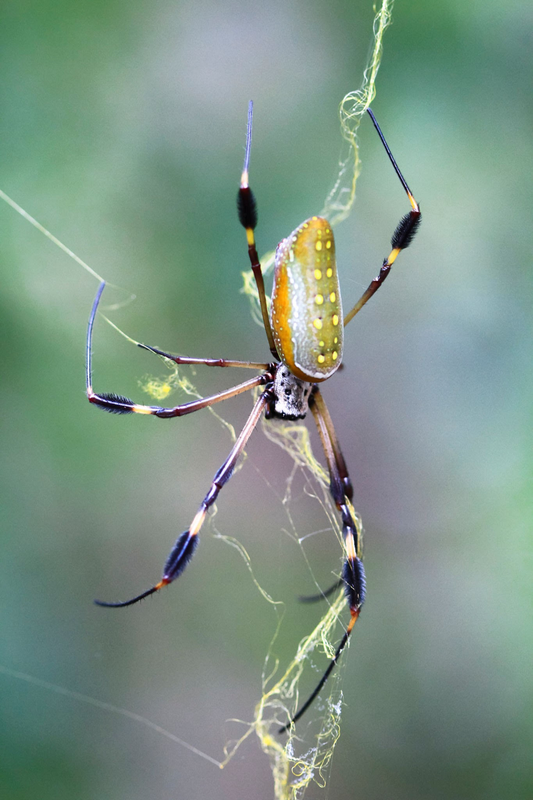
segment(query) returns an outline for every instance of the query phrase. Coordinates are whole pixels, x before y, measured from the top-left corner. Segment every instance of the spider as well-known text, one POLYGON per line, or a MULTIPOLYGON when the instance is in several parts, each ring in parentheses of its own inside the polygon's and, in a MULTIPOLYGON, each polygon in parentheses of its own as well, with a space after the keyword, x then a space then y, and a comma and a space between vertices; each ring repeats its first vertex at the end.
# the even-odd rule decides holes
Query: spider
POLYGON ((343 586, 351 617, 334 655, 311 696, 278 732, 285 732, 303 715, 322 689, 347 643, 365 600, 365 582, 360 531, 350 510, 353 489, 331 418, 319 386, 340 368, 343 354, 343 330, 384 282, 398 254, 410 244, 421 221, 420 209, 400 171, 371 109, 367 111, 410 202, 411 210, 400 221, 392 237, 390 254, 383 262, 380 271, 351 310, 343 317, 332 229, 326 219, 314 216, 306 220, 277 246, 271 305, 269 314, 262 272, 255 244, 257 213, 255 199, 249 185, 249 166, 251 147, 253 103, 249 103, 244 164, 237 199, 239 219, 246 232, 249 259, 257 287, 263 322, 272 358, 270 362, 257 362, 175 356, 160 349, 139 343, 140 347, 181 365, 186 364, 250 369, 260 372, 256 376, 217 394, 170 408, 138 404, 120 395, 95 392, 92 387, 91 351, 93 326, 105 282, 100 284, 89 318, 86 347, 86 389, 89 402, 111 413, 151 415, 165 420, 194 412, 258 387, 262 390, 228 457, 217 472, 189 528, 179 536, 166 561, 160 581, 146 591, 125 602, 95 601, 98 606, 113 607, 129 606, 158 591, 178 578, 191 560, 198 543, 198 535, 210 508, 229 479, 252 433, 262 416, 293 420, 304 418, 310 409, 317 427, 328 467, 331 494, 342 520, 344 547, 344 562, 341 577, 327 590, 306 600, 322 599, 343 586))

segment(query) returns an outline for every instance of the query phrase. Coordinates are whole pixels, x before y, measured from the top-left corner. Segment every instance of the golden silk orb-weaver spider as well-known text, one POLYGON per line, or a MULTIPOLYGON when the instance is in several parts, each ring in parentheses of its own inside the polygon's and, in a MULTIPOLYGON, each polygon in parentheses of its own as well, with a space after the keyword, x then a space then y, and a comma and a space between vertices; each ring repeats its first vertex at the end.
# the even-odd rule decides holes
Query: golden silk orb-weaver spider
POLYGON ((420 209, 398 167, 371 109, 367 110, 411 205, 411 210, 401 220, 392 237, 392 250, 381 266, 380 272, 350 311, 343 317, 333 234, 327 219, 315 216, 304 222, 277 246, 271 305, 269 314, 262 272, 255 244, 257 217, 255 200, 249 185, 249 166, 251 146, 253 105, 250 101, 244 165, 237 199, 239 219, 246 231, 249 259, 257 287, 263 322, 273 361, 259 362, 181 357, 143 344, 139 346, 179 364, 243 368, 259 371, 257 376, 217 394, 170 408, 138 404, 120 395, 95 392, 92 387, 91 353, 93 325, 105 283, 100 284, 89 319, 86 348, 86 389, 89 402, 111 413, 150 415, 166 419, 189 414, 260 386, 262 390, 228 457, 217 472, 189 528, 179 536, 165 563, 161 580, 145 592, 127 601, 114 603, 95 601, 99 606, 114 607, 129 606, 158 591, 179 577, 193 556, 198 543, 198 535, 208 512, 231 475, 254 429, 263 415, 291 420, 304 418, 309 409, 313 415, 324 451, 329 473, 331 494, 342 520, 344 544, 344 563, 340 579, 326 591, 310 600, 323 598, 343 585, 351 617, 335 654, 313 693, 280 731, 284 732, 302 716, 321 690, 338 661, 359 616, 365 597, 365 580, 360 532, 349 507, 353 496, 353 489, 333 424, 319 386, 339 369, 343 354, 343 329, 384 282, 398 254, 411 243, 421 220, 420 209))

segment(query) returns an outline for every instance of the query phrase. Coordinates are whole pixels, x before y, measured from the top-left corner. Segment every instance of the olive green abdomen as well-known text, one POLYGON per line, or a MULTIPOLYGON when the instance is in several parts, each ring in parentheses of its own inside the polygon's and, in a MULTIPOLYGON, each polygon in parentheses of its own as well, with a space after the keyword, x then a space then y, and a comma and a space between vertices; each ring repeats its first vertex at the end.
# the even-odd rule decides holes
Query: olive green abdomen
POLYGON ((311 382, 318 382, 329 378, 338 368, 342 360, 343 344, 343 315, 336 264, 334 239, 330 224, 324 218, 312 217, 303 223, 278 245, 276 252, 274 282, 271 307, 271 322, 275 343, 281 359, 299 379, 311 382))

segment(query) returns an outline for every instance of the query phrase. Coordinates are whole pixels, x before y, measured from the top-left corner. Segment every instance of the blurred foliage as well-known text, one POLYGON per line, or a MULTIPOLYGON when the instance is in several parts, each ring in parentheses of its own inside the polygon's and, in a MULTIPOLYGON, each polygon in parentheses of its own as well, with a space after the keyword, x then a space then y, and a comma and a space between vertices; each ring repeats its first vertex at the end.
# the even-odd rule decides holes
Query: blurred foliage
MULTIPOLYGON (((533 702, 531 596, 531 173, 531 6, 523 2, 398 2, 387 35, 374 110, 425 216, 418 240, 398 261, 386 286, 347 331, 345 369, 324 389, 355 484, 355 504, 365 523, 368 601, 344 665, 345 712, 329 785, 331 798, 530 799, 533 702)), ((159 2, 6 2, 0 11, 0 186, 99 272, 139 298, 113 317, 134 338, 192 355, 263 359, 268 348, 239 291, 248 256, 233 206, 241 164, 247 101, 255 101, 253 181, 259 204, 258 246, 267 251, 321 205, 334 179, 340 148, 337 107, 346 92, 358 86, 368 57, 373 10, 369 2, 159 2)), ((259 691, 262 665, 277 622, 237 553, 206 531, 193 566, 165 595, 122 614, 105 613, 91 605, 93 596, 123 598, 156 580, 171 543, 186 526, 229 447, 228 433, 209 414, 173 421, 111 417, 89 408, 83 393, 84 336, 96 282, 7 207, 0 208, 2 395, 1 664, 145 716, 216 758, 233 733, 229 718, 250 719, 259 691)), ((252 740, 222 772, 140 724, 1 674, 0 793, 5 800, 162 797, 272 798, 272 779, 264 757, 252 740)), ((248 460, 221 496, 215 526, 245 544, 260 583, 287 607, 276 649, 285 660, 321 612, 296 604, 296 596, 314 588, 300 550, 286 533, 287 517, 280 501, 291 461, 259 433, 251 442, 248 460)), ((377 271, 406 201, 369 123, 360 128, 363 166, 354 214, 336 230, 345 305, 356 298, 377 271)), ((95 334, 95 387, 142 398, 137 381, 161 368, 102 323, 95 334)), ((317 532, 306 551, 317 580, 325 585, 340 562, 337 541, 317 532)), ((325 521, 295 488, 291 510, 303 535, 322 530, 325 521)), ((228 377, 198 372, 193 379, 202 392, 230 384, 228 377)), ((249 410, 249 399, 238 398, 223 411, 236 428, 249 410)))

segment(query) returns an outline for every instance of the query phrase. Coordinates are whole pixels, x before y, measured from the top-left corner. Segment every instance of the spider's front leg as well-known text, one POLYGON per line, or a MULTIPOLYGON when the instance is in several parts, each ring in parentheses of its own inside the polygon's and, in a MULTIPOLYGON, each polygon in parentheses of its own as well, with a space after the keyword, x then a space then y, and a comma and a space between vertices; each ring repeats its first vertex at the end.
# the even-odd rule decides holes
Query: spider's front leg
POLYGON ((353 308, 345 316, 343 324, 347 325, 381 286, 390 272, 392 266, 400 252, 408 247, 412 241, 419 227, 421 220, 420 208, 399 168, 371 109, 367 108, 368 113, 385 149, 391 163, 407 195, 412 210, 402 217, 393 234, 391 242, 392 249, 388 257, 384 260, 379 273, 373 280, 353 308))
POLYGON ((198 535, 209 509, 215 502, 220 491, 230 478, 251 434, 259 421, 263 412, 272 400, 272 391, 268 387, 259 397, 245 425, 235 443, 229 455, 214 477, 210 488, 193 520, 189 529, 179 536, 168 557, 164 567, 161 580, 147 591, 127 601, 114 603, 95 600, 96 605, 107 607, 123 607, 131 605, 158 591, 179 577, 193 556, 198 543, 198 535))
POLYGON ((106 411, 117 414, 128 414, 133 413, 145 415, 152 415, 163 419, 183 416, 240 394, 265 383, 272 379, 268 370, 269 365, 265 363, 253 362, 232 361, 224 359, 202 359, 173 356, 157 349, 137 343, 144 349, 154 352, 179 364, 204 364, 209 366, 236 367, 241 367, 266 370, 263 374, 211 396, 193 401, 173 407, 152 406, 135 403, 128 398, 112 393, 98 393, 93 390, 92 383, 92 337, 94 322, 102 294, 105 287, 105 282, 101 282, 90 315, 87 332, 86 351, 86 391, 89 402, 106 411))

